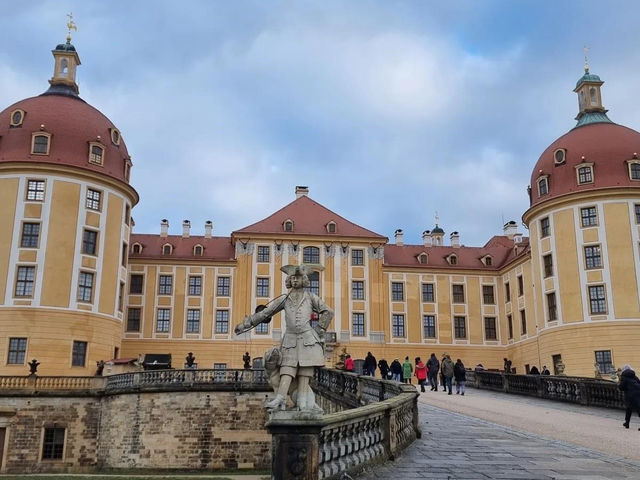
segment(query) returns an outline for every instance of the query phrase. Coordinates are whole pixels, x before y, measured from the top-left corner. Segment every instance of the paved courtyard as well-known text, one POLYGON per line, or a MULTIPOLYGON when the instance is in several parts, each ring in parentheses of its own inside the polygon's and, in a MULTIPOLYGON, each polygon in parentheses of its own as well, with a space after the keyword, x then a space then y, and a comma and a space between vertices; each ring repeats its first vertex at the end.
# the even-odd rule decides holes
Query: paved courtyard
POLYGON ((626 430, 621 426, 625 414, 620 411, 584 407, 524 397, 470 389, 464 397, 436 392, 422 393, 419 402, 422 436, 394 462, 389 462, 357 477, 363 479, 496 479, 594 480, 599 479, 640 479, 640 423, 637 417, 632 420, 632 429, 626 430))

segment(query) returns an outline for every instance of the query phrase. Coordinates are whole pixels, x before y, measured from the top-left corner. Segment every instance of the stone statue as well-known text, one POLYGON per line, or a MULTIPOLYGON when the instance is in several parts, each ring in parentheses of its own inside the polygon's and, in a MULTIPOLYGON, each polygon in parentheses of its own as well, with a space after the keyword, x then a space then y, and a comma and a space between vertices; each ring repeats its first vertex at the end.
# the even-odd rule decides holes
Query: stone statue
POLYGON ((192 369, 194 368, 194 365, 196 357, 194 356, 192 352, 188 352, 188 355, 185 357, 186 363, 187 368, 192 369))
POLYGON ((242 358, 244 363, 243 368, 246 369, 250 369, 251 367, 251 363, 250 365, 251 360, 251 356, 250 356, 249 352, 245 352, 245 353, 242 358))
POLYGON ((40 364, 35 358, 30 362, 28 362, 28 363, 30 370, 30 375, 36 375, 37 369, 37 368, 40 364))
POLYGON ((560 376, 564 376, 565 364, 560 360, 555 364, 556 374, 556 375, 560 376))
POLYGON ((504 358, 504 372, 505 374, 509 374, 513 372, 511 370, 512 362, 512 361, 507 358, 504 358))
MULTIPOLYGON (((286 294, 271 301, 266 308, 247 317, 235 327, 235 333, 239 335, 270 319, 275 313, 285 310, 285 327, 280 349, 278 354, 272 353, 271 357, 278 357, 277 363, 278 367, 276 397, 265 405, 268 410, 285 410, 287 395, 291 393, 291 387, 295 385, 295 394, 292 399, 297 409, 301 411, 322 412, 315 402, 315 397, 310 386, 310 379, 316 366, 324 366, 324 334, 333 317, 333 311, 316 295, 303 289, 310 285, 308 275, 314 270, 323 270, 321 266, 301 265, 285 265, 280 270, 287 275, 285 285, 291 290, 286 294), (311 318, 314 311, 318 316, 317 326, 312 327, 311 318)), ((270 362, 265 354, 265 366, 270 362)))
POLYGON ((97 367, 95 376, 101 376, 103 375, 103 371, 105 367, 105 363, 104 360, 96 361, 97 367))
POLYGON ((595 362, 597 363, 594 363, 594 369, 595 367, 594 375, 596 379, 602 379, 602 374, 599 363, 595 362))

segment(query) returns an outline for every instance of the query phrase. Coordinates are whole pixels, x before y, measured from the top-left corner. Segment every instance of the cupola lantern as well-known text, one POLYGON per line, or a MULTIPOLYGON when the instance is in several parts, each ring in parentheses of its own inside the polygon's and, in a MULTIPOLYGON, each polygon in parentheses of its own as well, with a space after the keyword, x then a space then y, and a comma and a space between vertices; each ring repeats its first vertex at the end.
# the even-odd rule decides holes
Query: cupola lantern
POLYGON ((578 81, 574 90, 577 93, 579 102, 579 112, 575 119, 579 121, 576 126, 580 126, 593 123, 611 123, 611 120, 606 116, 607 110, 602 106, 601 87, 604 83, 598 75, 590 73, 585 46, 585 59, 584 74, 578 81))
POLYGON ((54 72, 53 77, 48 81, 51 85, 50 91, 54 90, 59 94, 66 90, 68 94, 77 95, 79 91, 76 81, 76 69, 81 63, 75 48, 71 43, 71 30, 77 30, 72 14, 68 14, 69 20, 67 24, 68 32, 66 43, 58 45, 52 52, 54 59, 54 72))

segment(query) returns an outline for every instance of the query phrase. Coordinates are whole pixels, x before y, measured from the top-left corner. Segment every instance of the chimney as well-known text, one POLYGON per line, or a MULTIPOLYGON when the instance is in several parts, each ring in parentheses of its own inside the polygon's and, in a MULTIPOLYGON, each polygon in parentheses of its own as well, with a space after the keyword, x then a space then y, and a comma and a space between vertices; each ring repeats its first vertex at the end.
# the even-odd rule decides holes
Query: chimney
POLYGON ((297 199, 303 196, 308 196, 309 192, 309 188, 306 186, 296 186, 295 192, 296 196, 296 200, 297 199))
POLYGON ((189 238, 191 225, 189 220, 184 220, 182 225, 183 227, 182 238, 189 238))
POLYGON ((395 244, 398 246, 402 246, 404 245, 403 240, 403 230, 401 229, 397 229, 394 234, 395 238, 395 244))
POLYGON ((169 223, 167 219, 163 219, 161 220, 160 231, 160 237, 167 237, 168 235, 169 223))
POLYGON ((212 221, 209 220, 205 222, 205 238, 210 238, 212 237, 213 225, 212 221))
POLYGON ((425 230, 422 235, 423 243, 424 246, 426 247, 430 247, 432 246, 432 242, 431 231, 429 230, 425 230))
POLYGON ((519 232, 516 232, 513 237, 513 242, 517 244, 522 242, 523 234, 519 232))
POLYGON ((460 247, 460 237, 459 232, 455 231, 450 234, 450 242, 452 247, 456 248, 460 247))
POLYGON ((517 224, 515 221, 511 220, 504 225, 503 229, 504 235, 508 237, 509 239, 513 239, 514 235, 518 235, 518 229, 517 224))

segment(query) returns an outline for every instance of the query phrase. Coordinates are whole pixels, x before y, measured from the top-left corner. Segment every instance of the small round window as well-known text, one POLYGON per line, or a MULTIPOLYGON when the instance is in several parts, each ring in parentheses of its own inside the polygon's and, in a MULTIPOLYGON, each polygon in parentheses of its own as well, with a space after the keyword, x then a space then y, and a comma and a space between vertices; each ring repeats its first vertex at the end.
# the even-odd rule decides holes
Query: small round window
POLYGON ((24 112, 21 110, 15 110, 11 115, 11 120, 10 125, 14 127, 23 125, 22 124, 24 119, 24 112))
POLYGON ((562 164, 565 162, 566 158, 566 150, 564 149, 557 149, 554 153, 554 160, 555 164, 562 164))

